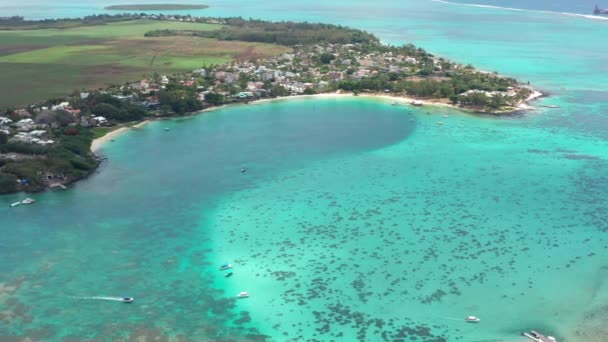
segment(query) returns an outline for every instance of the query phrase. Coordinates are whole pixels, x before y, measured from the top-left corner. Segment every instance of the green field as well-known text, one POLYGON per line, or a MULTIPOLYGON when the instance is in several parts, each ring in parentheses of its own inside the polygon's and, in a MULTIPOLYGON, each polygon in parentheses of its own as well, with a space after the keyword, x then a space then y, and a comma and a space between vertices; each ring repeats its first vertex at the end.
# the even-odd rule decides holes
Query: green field
POLYGON ((225 63, 237 59, 244 59, 256 56, 267 56, 283 52, 288 49, 276 45, 241 42, 228 42, 196 37, 159 37, 147 38, 143 36, 148 31, 165 29, 180 30, 215 30, 222 26, 216 25, 167 21, 137 20, 94 26, 88 26, 66 29, 53 29, 0 31, 0 73, 5 81, 0 83, 0 107, 23 105, 63 95, 79 89, 95 89, 111 84, 118 84, 139 79, 154 72, 165 73, 185 72, 208 65, 225 63))

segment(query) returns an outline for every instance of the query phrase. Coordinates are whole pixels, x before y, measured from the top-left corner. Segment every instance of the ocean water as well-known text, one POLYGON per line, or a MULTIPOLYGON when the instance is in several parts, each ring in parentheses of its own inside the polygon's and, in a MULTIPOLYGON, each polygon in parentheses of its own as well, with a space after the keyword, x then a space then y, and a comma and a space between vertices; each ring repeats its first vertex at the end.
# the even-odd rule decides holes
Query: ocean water
MULTIPOLYGON (((112 340, 185 341, 217 340, 328 341, 523 341, 519 333, 533 328, 556 336, 561 341, 607 341, 608 250, 608 163, 608 91, 605 38, 608 21, 591 17, 534 12, 538 10, 584 13, 573 8, 552 8, 556 3, 523 7, 531 12, 423 1, 258 2, 229 0, 208 2, 212 8, 194 14, 316 21, 339 23, 372 31, 388 43, 413 42, 439 55, 528 81, 551 95, 536 104, 559 105, 558 109, 536 109, 524 115, 506 118, 481 117, 442 108, 409 108, 367 98, 308 99, 226 108, 191 118, 153 123, 124 135, 102 149, 110 160, 93 176, 68 191, 36 195, 36 205, 9 209, 8 204, 24 196, 0 196, 0 341, 29 337, 36 341, 112 340), (134 296, 137 301, 130 305, 90 298, 101 296, 134 296), (225 261, 234 264, 234 276, 226 279, 216 268, 225 261), (462 322, 468 314, 482 318, 477 325, 462 322), (250 299, 235 300, 239 291, 251 292, 250 299)), ((0 0, 2 14, 23 14, 31 18, 79 16, 102 10, 106 1, 78 2, 72 0, 52 3, 37 1, 16 5, 0 0)))

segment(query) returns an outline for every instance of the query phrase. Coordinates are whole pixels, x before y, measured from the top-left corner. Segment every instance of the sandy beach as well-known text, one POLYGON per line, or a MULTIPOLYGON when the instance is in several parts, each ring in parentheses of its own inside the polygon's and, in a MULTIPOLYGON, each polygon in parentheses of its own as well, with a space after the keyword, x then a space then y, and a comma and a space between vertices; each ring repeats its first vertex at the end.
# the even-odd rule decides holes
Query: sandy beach
POLYGON ((138 128, 143 126, 150 122, 150 120, 146 120, 142 122, 135 125, 131 127, 120 127, 114 130, 99 138, 93 140, 90 150, 95 153, 106 143, 111 141, 111 140, 133 128, 138 128))

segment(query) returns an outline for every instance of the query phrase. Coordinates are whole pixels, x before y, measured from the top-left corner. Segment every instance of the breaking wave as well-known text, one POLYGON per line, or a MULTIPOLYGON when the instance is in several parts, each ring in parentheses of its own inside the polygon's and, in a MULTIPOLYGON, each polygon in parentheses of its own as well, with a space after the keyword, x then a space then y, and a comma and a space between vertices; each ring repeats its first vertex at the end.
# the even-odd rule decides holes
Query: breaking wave
POLYGON ((483 8, 500 9, 504 10, 535 13, 554 14, 566 16, 579 17, 596 20, 608 20, 608 17, 599 16, 574 13, 564 12, 547 11, 541 10, 533 10, 516 8, 496 6, 492 5, 485 5, 468 3, 464 3, 454 2, 442 0, 430 0, 434 2, 455 5, 474 7, 483 8))

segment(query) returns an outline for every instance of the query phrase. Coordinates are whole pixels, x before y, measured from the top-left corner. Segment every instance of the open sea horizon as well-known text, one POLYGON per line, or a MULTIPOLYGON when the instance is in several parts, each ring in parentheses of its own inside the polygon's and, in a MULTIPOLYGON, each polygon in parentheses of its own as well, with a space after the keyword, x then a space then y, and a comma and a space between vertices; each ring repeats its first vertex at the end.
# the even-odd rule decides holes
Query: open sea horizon
MULTIPOLYGON (((252 341, 525 341, 520 332, 534 329, 568 342, 607 341, 608 295, 608 68, 607 21, 589 15, 595 2, 466 0, 482 7, 423 0, 303 2, 231 0, 211 0, 207 10, 184 12, 202 16, 242 16, 262 19, 337 23, 370 31, 389 44, 413 43, 437 55, 519 79, 550 95, 533 104, 560 106, 554 109, 538 107, 521 116, 497 117, 478 116, 447 108, 392 106, 390 102, 369 98, 306 98, 224 108, 192 117, 155 122, 118 137, 100 150, 108 159, 95 174, 64 192, 35 193, 36 205, 8 208, 25 194, 0 196, 0 341, 252 341), (99 297, 135 296, 131 306, 99 297), (235 276, 226 279, 217 267, 231 262, 235 276), (463 319, 471 314, 481 318, 480 324, 466 324, 463 319), (249 291, 251 298, 236 300, 240 291, 249 291)), ((0 16, 19 15, 34 19, 82 16, 105 12, 102 7, 123 1, 25 1, 18 3, 0 0, 0 16)))

